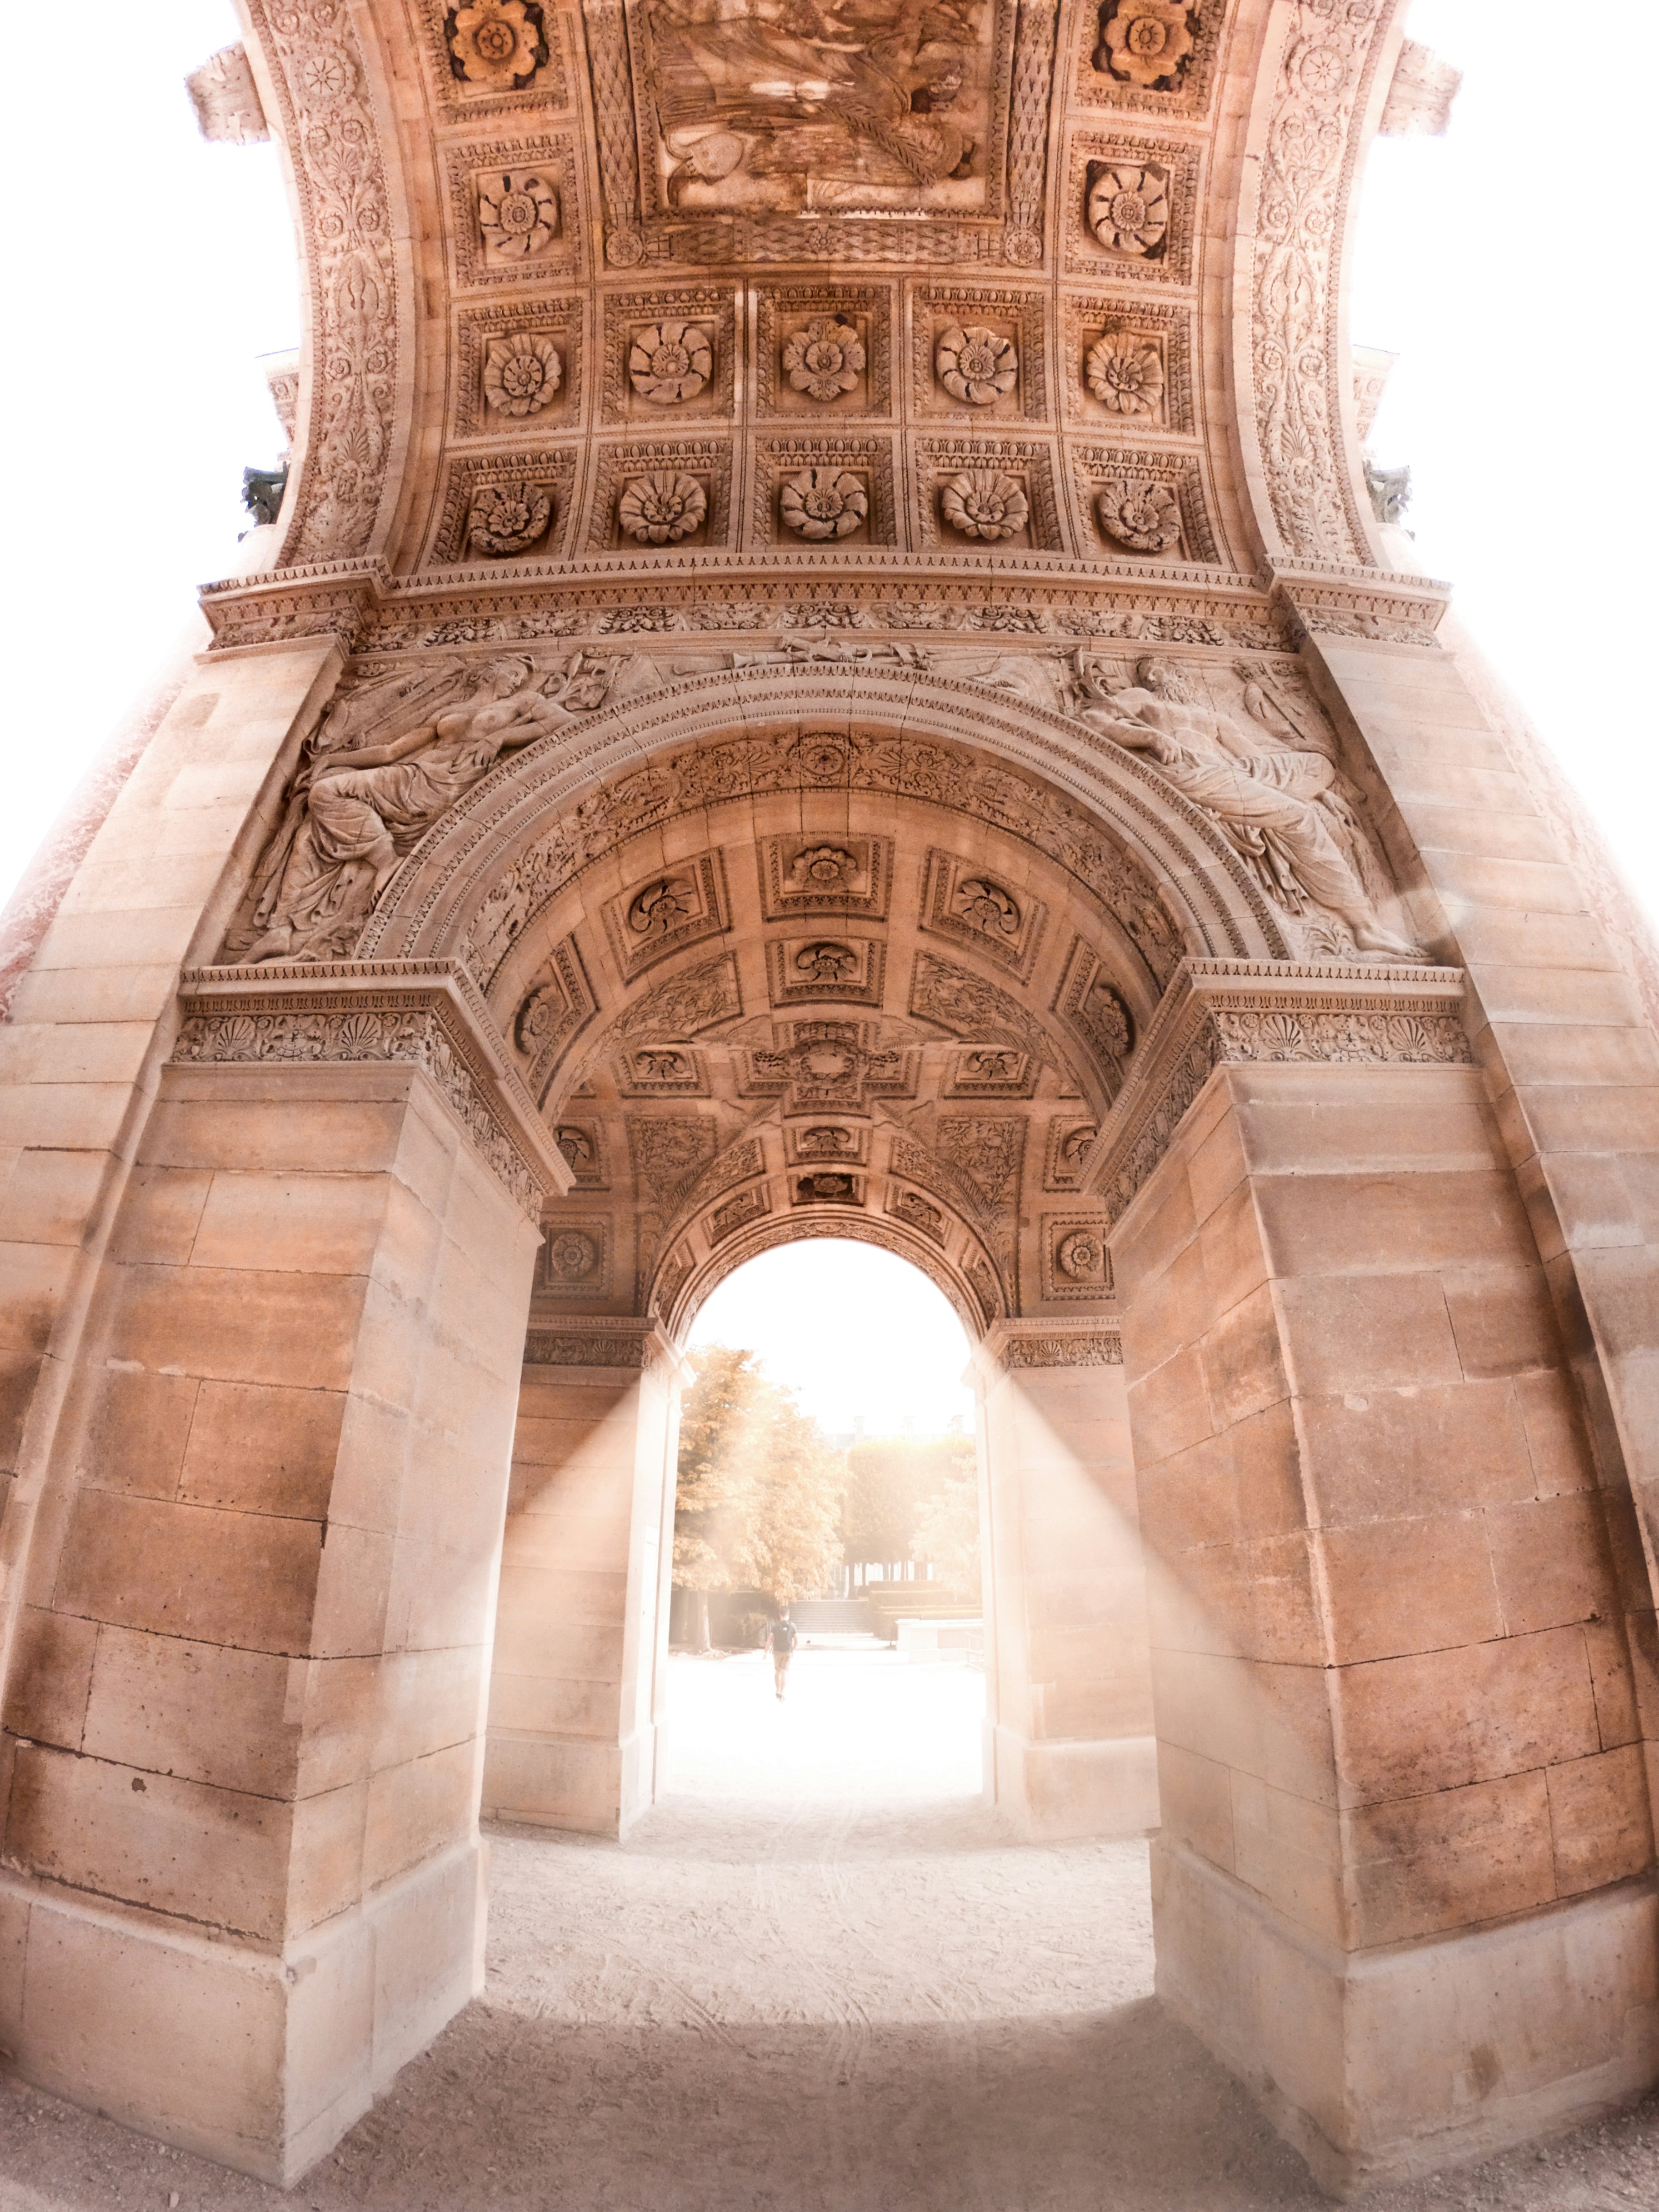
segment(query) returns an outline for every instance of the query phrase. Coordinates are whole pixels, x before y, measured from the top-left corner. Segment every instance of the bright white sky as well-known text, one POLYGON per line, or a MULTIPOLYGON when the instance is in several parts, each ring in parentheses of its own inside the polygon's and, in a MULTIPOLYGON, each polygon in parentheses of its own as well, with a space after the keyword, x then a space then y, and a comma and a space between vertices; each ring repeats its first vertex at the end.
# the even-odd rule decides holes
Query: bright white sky
MULTIPOLYGON (((1659 912, 1659 774, 1650 687, 1640 672, 1651 634, 1659 470, 1653 413, 1655 260, 1652 85, 1659 65, 1659 11, 1634 0, 1603 0, 1584 21, 1553 0, 1415 0, 1411 30, 1466 72, 1447 137, 1379 142, 1370 159, 1352 295, 1352 337, 1401 355, 1372 438, 1380 460, 1412 465, 1421 567, 1457 583, 1460 608, 1576 778, 1650 913, 1659 912)), ((182 77, 239 31, 229 0, 169 0, 161 8, 105 5, 76 49, 71 151, 54 91, 12 101, 0 161, 7 193, 14 339, 0 356, 0 392, 11 424, 4 590, 7 805, 0 822, 0 897, 5 895, 82 770, 188 619, 194 586, 234 564, 242 466, 272 462, 281 441, 256 357, 295 345, 299 326, 292 234, 273 149, 209 147, 198 138, 182 77)), ((920 1352, 928 1302, 957 1327, 925 1278, 863 1247, 813 1247, 777 1255, 813 1277, 755 1297, 739 1335, 768 1349, 779 1375, 820 1374, 811 1401, 832 1426, 895 1421, 908 1403, 921 1426, 953 1410, 920 1352), (850 1298, 825 1297, 827 1254, 888 1273, 848 1279, 850 1298)))
POLYGON ((942 1432, 958 1414, 971 1435, 974 1401, 961 1382, 970 1353, 963 1327, 942 1294, 918 1268, 878 1248, 844 1240, 816 1240, 780 1248, 745 1264, 715 1289, 699 1315, 690 1340, 693 1346, 714 1342, 760 1351, 772 1376, 799 1391, 801 1405, 832 1434, 851 1431, 860 1415, 868 1435, 898 1433, 908 1417, 920 1434, 942 1432))

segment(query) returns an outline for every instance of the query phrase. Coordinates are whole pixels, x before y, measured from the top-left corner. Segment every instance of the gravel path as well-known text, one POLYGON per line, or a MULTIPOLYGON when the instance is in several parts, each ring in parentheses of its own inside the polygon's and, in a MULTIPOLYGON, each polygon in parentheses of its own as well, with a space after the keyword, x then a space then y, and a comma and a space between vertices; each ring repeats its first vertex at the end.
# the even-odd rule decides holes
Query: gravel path
MULTIPOLYGON (((1227 2075, 1153 2003, 1144 1845, 1011 1846, 975 1800, 982 1679, 964 1667, 911 1666, 860 1639, 818 1639, 800 1653, 782 1706, 760 1656, 674 1662, 675 1757, 667 1798, 620 1848, 522 1828, 495 1831, 489 1988, 290 2197, 140 2140, 16 2083, 0 2094, 0 2209, 11 2212, 124 2206, 403 2212, 1264 2212, 1327 2202, 1227 2075)), ((1636 2113, 1550 2147, 1370 2197, 1371 2212, 1498 2205, 1559 2212, 1659 2208, 1659 2100, 1636 2113)))

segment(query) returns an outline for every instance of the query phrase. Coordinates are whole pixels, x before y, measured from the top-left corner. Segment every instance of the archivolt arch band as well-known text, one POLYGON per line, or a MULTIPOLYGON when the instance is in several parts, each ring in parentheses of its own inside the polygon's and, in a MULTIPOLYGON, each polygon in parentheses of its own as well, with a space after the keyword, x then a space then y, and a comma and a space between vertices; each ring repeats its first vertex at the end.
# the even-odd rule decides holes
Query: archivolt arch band
POLYGON ((819 667, 786 663, 714 672, 653 689, 595 713, 575 746, 566 736, 543 741, 485 776, 410 853, 362 934, 358 957, 381 958, 453 954, 488 897, 555 814, 570 814, 612 780, 690 742, 731 735, 872 724, 895 736, 965 745, 1036 776, 1084 807, 1111 840, 1134 858, 1167 900, 1192 951, 1215 957, 1286 958, 1291 951, 1271 907, 1218 828, 1143 762, 1036 702, 933 671, 880 665, 819 667))

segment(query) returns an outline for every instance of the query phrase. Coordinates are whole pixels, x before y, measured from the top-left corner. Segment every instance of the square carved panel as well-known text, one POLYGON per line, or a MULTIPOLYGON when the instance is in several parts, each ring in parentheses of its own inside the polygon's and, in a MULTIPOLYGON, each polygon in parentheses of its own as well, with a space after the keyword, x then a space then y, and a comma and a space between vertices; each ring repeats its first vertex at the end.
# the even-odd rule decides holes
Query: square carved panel
POLYGON ((1042 420, 1048 413, 1043 296, 1037 292, 986 286, 932 284, 916 286, 911 299, 911 348, 913 405, 921 416, 988 424, 1008 419, 1042 420))
POLYGON ((757 405, 761 415, 801 416, 827 423, 842 418, 893 413, 892 342, 894 303, 892 288, 884 285, 800 284, 761 287, 757 295, 757 405))
POLYGON ((861 1206, 865 1204, 866 1185, 864 1176, 837 1168, 813 1169, 790 1176, 791 1202, 795 1206, 821 1204, 861 1206))
POLYGON ((1041 1230, 1042 1283, 1043 1298, 1050 1300, 1102 1299, 1110 1295, 1113 1288, 1111 1261, 1106 1245, 1107 1222, 1103 1212, 1043 1216, 1041 1230))
POLYGON ((1098 432, 1115 429, 1127 438, 1151 431, 1194 431, 1190 311, 1154 301, 1121 300, 1096 295, 1072 295, 1064 301, 1065 368, 1061 380, 1067 417, 1098 432))
POLYGON ((714 1245, 752 1221, 768 1215, 771 1209, 767 1187, 763 1182, 740 1190, 714 1208, 706 1218, 705 1224, 709 1243, 714 1245))
POLYGON ((1074 939, 1054 1006, 1081 1041, 1112 1091, 1116 1090, 1136 1041, 1133 1016, 1101 957, 1080 938, 1074 939))
POLYGON ((509 451, 478 453, 453 459, 447 464, 428 564, 471 563, 562 558, 569 551, 573 526, 576 448, 568 445, 528 447, 509 451))
POLYGON ((446 155, 452 241, 457 284, 463 288, 568 282, 580 266, 583 216, 574 137, 563 131, 451 148, 446 155))
POLYGON ((927 852, 921 921, 923 928, 969 945, 1023 979, 1029 975, 1038 953, 1047 918, 1047 908, 1022 887, 1013 887, 979 861, 934 848, 927 852))
POLYGON ((751 527, 756 543, 807 550, 867 544, 895 544, 891 441, 888 438, 802 435, 757 441, 751 527))
POLYGON ((617 1066, 618 1088, 629 1097, 711 1095, 704 1055, 684 1045, 647 1045, 626 1048, 619 1056, 617 1066))
POLYGON ((1085 130, 1072 136, 1063 184, 1062 228, 1067 273, 1104 276, 1113 282, 1187 284, 1192 282, 1197 216, 1200 151, 1192 143, 1121 136, 1085 130))
POLYGON ((587 550, 624 550, 633 558, 653 552, 726 545, 730 542, 731 447, 725 440, 629 441, 599 448, 586 534, 587 550))
POLYGON ((524 1079, 539 1103, 567 1048, 596 1012, 596 1004, 574 938, 556 945, 532 979, 511 1022, 512 1042, 525 1059, 524 1079))
POLYGON ((571 1168, 575 1189, 604 1189, 609 1187, 605 1133, 600 1121, 562 1121, 553 1127, 554 1141, 571 1168))
POLYGON ((1114 559, 1218 563, 1219 556, 1210 523, 1197 456, 1153 448, 1123 448, 1101 444, 1079 444, 1071 448, 1072 469, 1085 544, 1114 559))
POLYGON ((915 489, 920 544, 927 547, 945 544, 953 550, 1019 549, 1065 550, 1056 500, 1052 451, 1046 441, 1020 439, 955 437, 917 440, 915 456, 915 489))
POLYGON ((889 1184, 884 1208, 890 1216, 904 1221, 943 1249, 947 1241, 949 1221, 945 1211, 918 1189, 889 1184))
POLYGON ((1078 10, 1073 98, 1079 104, 1155 115, 1195 117, 1206 112, 1214 74, 1217 47, 1225 8, 1196 0, 1182 10, 1166 9, 1160 15, 1134 8, 1133 0, 1096 0, 1078 10))
POLYGON ((605 1297, 610 1295, 611 1271, 611 1223, 604 1216, 556 1216, 544 1222, 544 1241, 538 1255, 532 1295, 538 1297, 605 1297))
POLYGON ((702 939, 721 933, 729 925, 722 855, 716 850, 673 865, 635 883, 618 896, 606 902, 602 910, 605 931, 623 978, 629 981, 663 958, 702 939))
POLYGON ((774 1006, 810 1000, 879 1006, 882 1000, 886 948, 884 941, 836 933, 773 939, 766 945, 769 988, 774 1006))
POLYGON ((608 295, 604 303, 603 411, 607 422, 628 423, 671 434, 684 422, 732 416, 735 387, 736 344, 734 296, 729 287, 670 287, 608 295))
POLYGON ((461 20, 474 15, 465 0, 417 0, 434 96, 447 120, 538 107, 566 108, 570 103, 570 80, 560 12, 552 0, 520 0, 518 14, 493 27, 461 20), (513 49, 502 56, 476 35, 478 28, 506 28, 514 33, 513 49))
POLYGON ((789 1122, 785 1124, 786 1152, 790 1164, 812 1166, 862 1164, 866 1158, 870 1124, 866 1121, 853 1124, 813 1120, 803 1122, 789 1122))
POLYGON ((1058 1115, 1049 1121, 1045 1152, 1044 1188, 1056 1192, 1079 1188, 1098 1128, 1092 1118, 1058 1115))
POLYGON ((454 432, 457 436, 534 434, 567 428, 580 419, 582 385, 582 304, 579 298, 556 295, 532 304, 508 303, 460 312, 457 330, 454 432))
POLYGON ((969 1046, 956 1054, 941 1094, 948 1097, 1024 1097, 1031 1096, 1041 1069, 1034 1054, 1006 1045, 969 1046))
POLYGON ((760 881, 763 915, 769 921, 809 915, 858 915, 883 920, 887 915, 893 846, 890 839, 808 829, 787 836, 764 837, 759 847, 760 881))

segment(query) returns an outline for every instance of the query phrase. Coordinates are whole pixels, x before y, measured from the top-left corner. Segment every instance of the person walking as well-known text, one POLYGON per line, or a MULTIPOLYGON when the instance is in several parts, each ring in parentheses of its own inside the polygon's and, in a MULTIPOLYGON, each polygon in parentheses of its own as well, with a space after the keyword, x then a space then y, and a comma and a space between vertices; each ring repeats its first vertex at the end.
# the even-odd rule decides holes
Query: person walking
POLYGON ((779 1701, 784 1698, 786 1680, 791 1660, 798 1643, 798 1632, 785 1608, 777 1614, 771 1624, 768 1635, 773 1659, 775 1694, 779 1701))

